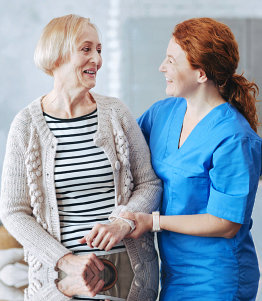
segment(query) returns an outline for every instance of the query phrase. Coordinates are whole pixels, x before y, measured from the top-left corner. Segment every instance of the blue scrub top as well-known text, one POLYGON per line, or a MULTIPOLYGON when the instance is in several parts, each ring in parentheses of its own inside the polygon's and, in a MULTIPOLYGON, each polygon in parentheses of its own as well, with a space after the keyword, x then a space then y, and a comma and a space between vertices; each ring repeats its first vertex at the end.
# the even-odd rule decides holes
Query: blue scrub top
POLYGON ((187 104, 185 99, 172 97, 156 103, 139 118, 138 122, 150 147, 154 170, 163 183, 164 189, 161 211, 161 215, 186 215, 207 213, 234 222, 242 224, 240 230, 234 238, 228 239, 220 237, 200 237, 187 235, 166 231, 161 232, 158 238, 162 267, 162 287, 161 300, 255 300, 259 277, 258 263, 252 238, 250 232, 252 224, 251 216, 259 179, 262 169, 262 140, 252 129, 244 117, 230 103, 224 103, 216 107, 203 118, 192 131, 182 146, 178 148, 180 135, 187 104))

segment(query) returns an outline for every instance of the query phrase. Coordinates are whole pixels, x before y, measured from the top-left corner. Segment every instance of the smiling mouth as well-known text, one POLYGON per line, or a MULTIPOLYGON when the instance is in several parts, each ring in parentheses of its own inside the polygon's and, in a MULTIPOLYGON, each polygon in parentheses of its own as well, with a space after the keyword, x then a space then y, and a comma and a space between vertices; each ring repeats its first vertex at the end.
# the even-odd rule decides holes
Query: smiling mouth
POLYGON ((92 75, 95 75, 97 73, 95 71, 89 70, 84 70, 84 73, 92 75))

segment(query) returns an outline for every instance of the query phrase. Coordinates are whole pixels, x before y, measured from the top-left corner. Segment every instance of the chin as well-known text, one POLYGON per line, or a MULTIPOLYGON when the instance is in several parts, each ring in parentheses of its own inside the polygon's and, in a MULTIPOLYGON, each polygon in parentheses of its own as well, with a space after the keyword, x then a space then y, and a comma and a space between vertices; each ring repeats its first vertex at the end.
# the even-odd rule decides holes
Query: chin
POLYGON ((95 87, 96 83, 95 81, 93 82, 87 82, 89 83, 85 82, 82 82, 82 86, 89 90, 95 87))
POLYGON ((171 96, 176 96, 174 92, 175 91, 173 91, 167 87, 166 90, 166 95, 171 96))

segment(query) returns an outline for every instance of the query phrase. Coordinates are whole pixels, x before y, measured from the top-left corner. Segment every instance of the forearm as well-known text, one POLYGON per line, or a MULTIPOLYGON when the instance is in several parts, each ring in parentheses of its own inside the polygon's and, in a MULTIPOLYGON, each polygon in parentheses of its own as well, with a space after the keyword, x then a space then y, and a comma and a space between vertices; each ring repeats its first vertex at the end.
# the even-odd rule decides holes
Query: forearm
POLYGON ((164 216, 160 216, 160 229, 189 235, 207 237, 218 237, 231 238, 235 236, 239 229, 240 229, 241 225, 209 214, 197 214, 193 215, 184 215, 164 216))
POLYGON ((151 177, 153 178, 148 177, 148 179, 144 182, 142 182, 135 186, 131 196, 127 205, 126 206, 125 210, 127 211, 138 212, 151 213, 151 212, 159 209, 160 202, 162 194, 162 185, 160 180, 156 178, 151 177))

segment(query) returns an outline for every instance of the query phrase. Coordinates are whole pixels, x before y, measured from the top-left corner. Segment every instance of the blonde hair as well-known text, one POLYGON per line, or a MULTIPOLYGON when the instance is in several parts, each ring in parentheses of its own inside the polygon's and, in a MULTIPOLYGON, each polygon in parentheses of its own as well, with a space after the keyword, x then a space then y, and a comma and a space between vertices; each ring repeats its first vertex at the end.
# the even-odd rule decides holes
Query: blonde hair
POLYGON ((85 18, 77 15, 71 14, 60 17, 52 19, 45 27, 37 44, 34 55, 34 61, 37 67, 39 68, 49 75, 53 76, 53 70, 61 64, 65 63, 69 59, 70 55, 75 47, 76 41, 83 26, 90 26, 97 30, 94 24, 91 23, 89 18, 85 18))

